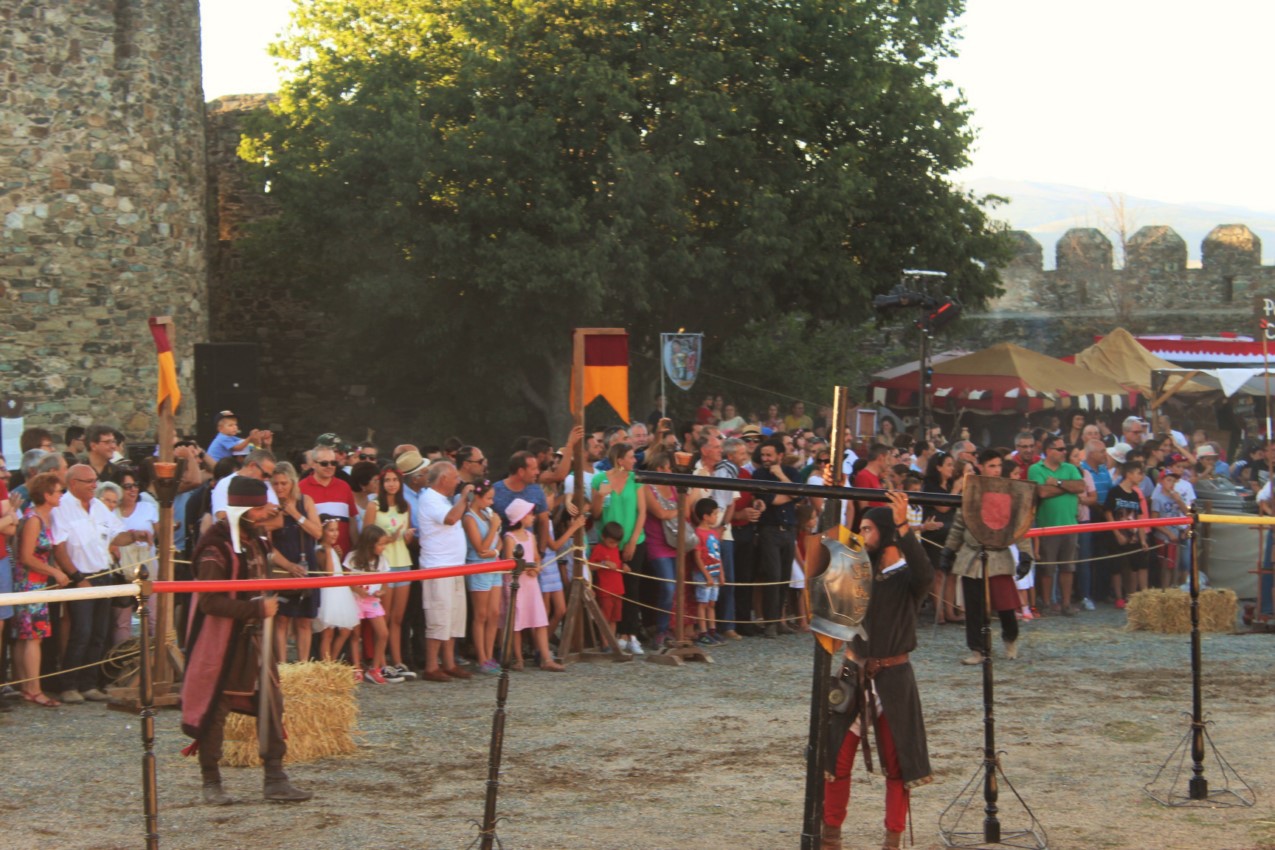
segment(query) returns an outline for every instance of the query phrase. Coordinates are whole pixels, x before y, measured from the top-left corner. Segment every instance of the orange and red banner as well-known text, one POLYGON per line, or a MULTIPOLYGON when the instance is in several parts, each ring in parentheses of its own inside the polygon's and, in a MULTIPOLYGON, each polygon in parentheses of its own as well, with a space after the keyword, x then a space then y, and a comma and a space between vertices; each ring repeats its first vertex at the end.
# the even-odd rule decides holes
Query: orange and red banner
POLYGON ((572 410, 587 405, 600 396, 610 405, 625 423, 630 421, 628 390, 628 333, 591 334, 584 332, 583 337, 583 405, 578 402, 577 394, 582 378, 573 374, 571 386, 572 410))
POLYGON ((176 411, 181 401, 181 391, 178 384, 174 357, 167 331, 166 324, 152 316, 148 321, 149 327, 155 342, 158 358, 158 387, 157 408, 162 407, 164 400, 169 398, 172 410, 176 411))

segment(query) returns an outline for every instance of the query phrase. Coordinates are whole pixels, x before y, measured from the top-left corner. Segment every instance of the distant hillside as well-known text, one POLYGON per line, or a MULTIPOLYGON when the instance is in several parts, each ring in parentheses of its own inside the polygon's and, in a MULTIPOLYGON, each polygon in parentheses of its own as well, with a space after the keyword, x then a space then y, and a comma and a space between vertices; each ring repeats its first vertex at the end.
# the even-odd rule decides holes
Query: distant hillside
MULTIPOLYGON (((1072 186, 985 178, 966 183, 968 188, 979 194, 995 194, 1010 198, 1010 202, 994 211, 994 217, 1009 222, 1013 228, 1030 232, 1043 245, 1045 268, 1054 268, 1054 246, 1065 231, 1073 227, 1098 227, 1115 243, 1112 206, 1106 193, 1072 186)), ((1218 224, 1246 224, 1263 242, 1263 264, 1272 264, 1275 253, 1275 212, 1260 212, 1243 208, 1208 203, 1182 204, 1125 196, 1124 201, 1130 235, 1142 226, 1165 225, 1172 227, 1188 244, 1188 266, 1198 267, 1200 263, 1200 246, 1204 237, 1218 224)))

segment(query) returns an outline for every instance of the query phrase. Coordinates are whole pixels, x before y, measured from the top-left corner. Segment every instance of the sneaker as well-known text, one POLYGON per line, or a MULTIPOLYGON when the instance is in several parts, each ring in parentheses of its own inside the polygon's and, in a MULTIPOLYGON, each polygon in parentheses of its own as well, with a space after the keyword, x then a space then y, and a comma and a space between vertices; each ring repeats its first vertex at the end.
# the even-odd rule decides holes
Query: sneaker
POLYGON ((372 668, 365 671, 364 677, 367 682, 377 684, 383 685, 387 683, 380 670, 372 668))
POLYGON ((8 685, 0 686, 0 699, 19 699, 22 695, 20 691, 8 685))
POLYGON ((63 704, 80 704, 86 702, 85 697, 77 690, 71 689, 62 692, 60 699, 63 704))
POLYGON ((111 697, 100 689, 96 688, 93 688, 82 693, 86 700, 93 702, 105 702, 110 701, 111 697))
POLYGON ((380 669, 381 676, 383 680, 388 683, 401 683, 405 680, 403 676, 399 674, 398 668, 392 665, 388 665, 380 669))
POLYGON ((1020 619, 1025 622, 1029 622, 1035 618, 1029 607, 1023 607, 1019 614, 1020 619))
POLYGON ((410 669, 407 665, 403 664, 401 665, 394 665, 393 668, 396 672, 396 674, 406 680, 415 680, 418 678, 416 673, 410 669))
POLYGON ((1125 599, 1119 598, 1114 602, 1116 609, 1125 609, 1127 604, 1125 599))
POLYGON ((709 633, 709 638, 713 641, 714 645, 721 646, 725 645, 727 641, 720 635, 715 631, 709 633))
POLYGON ((478 669, 482 673, 492 675, 500 675, 501 671, 501 668, 499 664, 493 660, 490 660, 480 665, 478 669))
POLYGON ((1084 597, 1081 604, 1084 611, 1095 611, 1095 604, 1089 597, 1084 597))
POLYGON ((640 643, 636 637, 631 637, 627 648, 630 653, 634 655, 644 655, 645 652, 640 643))

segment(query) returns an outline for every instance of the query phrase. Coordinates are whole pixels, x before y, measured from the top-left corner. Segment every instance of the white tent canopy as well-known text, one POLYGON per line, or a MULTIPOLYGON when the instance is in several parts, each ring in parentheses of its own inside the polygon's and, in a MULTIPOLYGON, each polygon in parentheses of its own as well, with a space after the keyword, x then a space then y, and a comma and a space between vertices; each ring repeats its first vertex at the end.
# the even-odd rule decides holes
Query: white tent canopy
MULTIPOLYGON (((1183 376, 1188 380, 1221 391, 1227 399, 1239 393, 1255 396, 1264 396, 1266 392, 1266 378, 1264 369, 1244 368, 1192 369, 1156 369, 1154 374, 1165 376, 1167 379, 1161 391, 1171 390, 1181 379, 1177 376, 1183 376)), ((1271 374, 1272 387, 1275 387, 1275 373, 1271 374)))

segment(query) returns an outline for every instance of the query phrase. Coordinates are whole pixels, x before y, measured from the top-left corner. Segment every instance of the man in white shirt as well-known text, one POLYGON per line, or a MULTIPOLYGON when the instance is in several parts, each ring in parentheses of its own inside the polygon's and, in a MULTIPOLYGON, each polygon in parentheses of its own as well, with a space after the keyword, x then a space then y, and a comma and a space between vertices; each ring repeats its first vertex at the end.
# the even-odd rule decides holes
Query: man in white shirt
MULTIPOLYGON (((425 471, 426 488, 420 492, 416 512, 417 534, 420 545, 420 568, 425 569, 464 565, 466 556, 466 540, 461 519, 469 507, 473 484, 466 484, 457 492, 460 478, 454 464, 441 460, 432 464, 425 471)), ((426 664, 422 678, 427 681, 441 682, 471 678, 472 674, 457 667, 454 651, 455 639, 464 637, 467 613, 464 578, 452 577, 425 581, 422 592, 426 621, 426 664)))
MULTIPOLYGON (((213 489, 210 500, 213 522, 225 518, 226 505, 230 481, 239 476, 265 481, 268 486, 276 464, 274 456, 269 450, 257 449, 250 452, 245 458, 242 466, 238 471, 220 480, 213 489)), ((278 506, 278 498, 272 486, 267 488, 267 497, 270 504, 278 506)))
MULTIPOLYGON (((68 563, 83 576, 88 585, 98 586, 111 582, 107 572, 111 567, 110 547, 150 541, 151 535, 145 531, 125 531, 121 519, 94 497, 98 481, 97 473, 86 463, 69 468, 66 478, 68 493, 53 513, 53 529, 56 557, 60 563, 68 563)), ((62 666, 69 671, 62 676, 62 703, 77 704, 86 701, 105 701, 110 698, 99 687, 100 667, 96 666, 103 658, 107 649, 113 621, 110 598, 68 602, 71 624, 62 666)))

